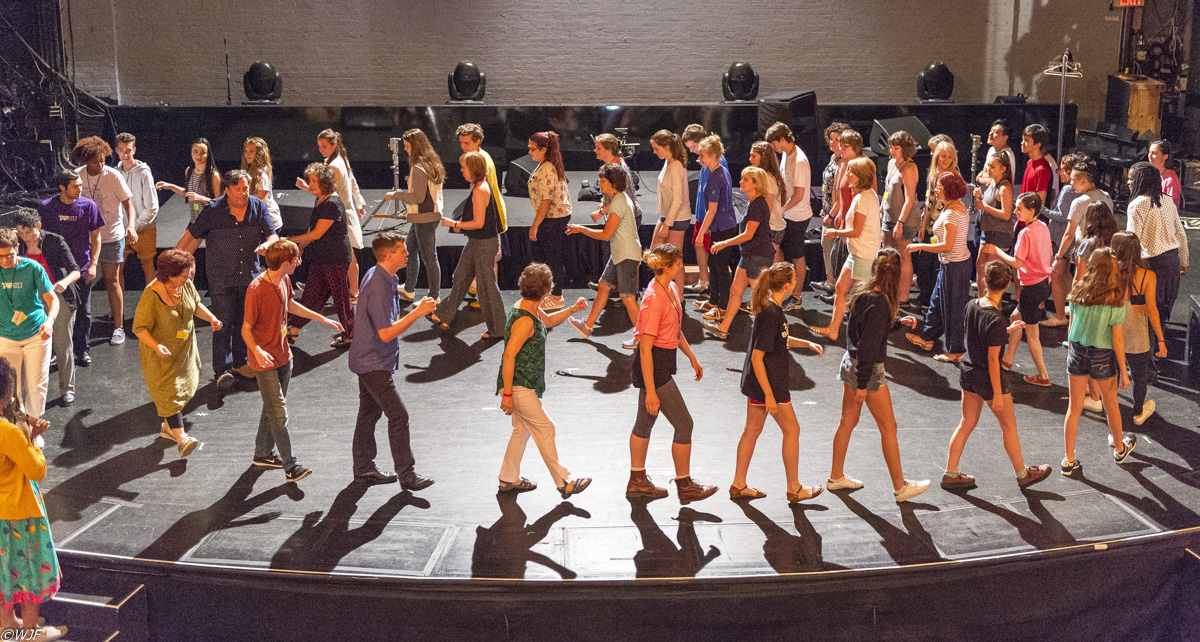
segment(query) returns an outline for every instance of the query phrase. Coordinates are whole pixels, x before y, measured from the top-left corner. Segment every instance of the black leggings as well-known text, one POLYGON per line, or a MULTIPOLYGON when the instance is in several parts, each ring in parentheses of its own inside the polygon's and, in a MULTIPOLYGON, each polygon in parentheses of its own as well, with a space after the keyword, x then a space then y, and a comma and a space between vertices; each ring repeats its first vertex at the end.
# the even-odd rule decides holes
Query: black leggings
POLYGON ((1146 397, 1148 384, 1155 374, 1156 369, 1153 357, 1153 351, 1134 354, 1126 353, 1126 362, 1131 374, 1133 402, 1133 412, 1134 416, 1141 414, 1146 397))
POLYGON ((180 429, 184 428, 183 416, 181 412, 180 412, 164 418, 169 428, 174 429, 180 429))
MULTIPOLYGON (((709 300, 711 304, 723 310, 728 304, 734 271, 738 262, 740 254, 736 246, 731 246, 720 251, 709 255, 708 264, 710 279, 709 300)), ((727 230, 710 232, 712 244, 734 238, 739 233, 736 226, 727 230)))
POLYGON ((552 272, 554 284, 552 292, 553 296, 561 296, 566 279, 565 259, 566 229, 570 221, 570 216, 556 218, 545 218, 538 229, 538 240, 532 243, 534 260, 546 263, 552 272))

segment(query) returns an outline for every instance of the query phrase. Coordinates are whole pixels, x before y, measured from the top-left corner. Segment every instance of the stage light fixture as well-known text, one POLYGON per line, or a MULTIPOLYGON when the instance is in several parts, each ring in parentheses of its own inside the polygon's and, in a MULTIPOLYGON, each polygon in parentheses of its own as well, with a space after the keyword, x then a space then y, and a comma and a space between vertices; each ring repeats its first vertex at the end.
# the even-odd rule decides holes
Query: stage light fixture
POLYGON ((753 69, 749 63, 743 62, 734 62, 723 76, 722 81, 722 91, 726 101, 751 101, 757 98, 759 87, 759 76, 753 69))
POLYGON ((953 92, 954 76, 943 62, 937 61, 930 63, 919 75, 917 81, 917 90, 918 98, 923 101, 949 101, 953 92))
POLYGON ((451 102, 475 102, 483 100, 486 88, 486 76, 473 61, 459 61, 452 73, 448 75, 448 90, 451 102))
POLYGON ((282 78, 279 72, 268 62, 260 60, 254 62, 244 75, 243 80, 244 89, 247 100, 244 104, 278 104, 282 91, 282 78))

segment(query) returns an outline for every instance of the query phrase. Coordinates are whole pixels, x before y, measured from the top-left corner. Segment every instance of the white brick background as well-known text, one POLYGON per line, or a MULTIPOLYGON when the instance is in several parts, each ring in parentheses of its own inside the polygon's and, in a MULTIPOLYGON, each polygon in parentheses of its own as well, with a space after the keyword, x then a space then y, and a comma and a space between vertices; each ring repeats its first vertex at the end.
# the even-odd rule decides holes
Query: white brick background
POLYGON ((720 2, 596 0, 341 0, 71 0, 70 13, 62 0, 64 35, 72 27, 75 43, 66 42, 81 87, 128 105, 202 106, 226 103, 224 38, 228 38, 234 102, 241 102, 241 75, 256 58, 270 61, 283 73, 285 105, 390 105, 442 103, 446 98, 446 76, 458 60, 474 59, 488 75, 487 102, 502 104, 634 104, 720 101, 719 78, 733 60, 748 60, 761 75, 761 95, 783 90, 814 89, 823 103, 904 103, 915 99, 915 75, 931 60, 944 60, 956 76, 955 101, 990 102, 998 94, 1023 92, 1040 102, 1058 101, 1058 81, 1040 75, 1048 60, 1070 45, 1087 78, 1070 82, 1068 96, 1081 105, 1081 123, 1102 117, 1107 74, 1116 70, 1120 13, 1108 10, 1108 0, 833 0, 720 2))

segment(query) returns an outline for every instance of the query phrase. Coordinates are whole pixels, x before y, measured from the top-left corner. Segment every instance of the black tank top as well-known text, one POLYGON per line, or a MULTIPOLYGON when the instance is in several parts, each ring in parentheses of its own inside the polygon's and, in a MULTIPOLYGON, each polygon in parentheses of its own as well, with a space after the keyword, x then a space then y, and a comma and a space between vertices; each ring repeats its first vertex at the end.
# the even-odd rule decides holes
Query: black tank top
MULTIPOLYGON (((461 231, 467 238, 481 240, 496 237, 499 233, 499 216, 494 196, 490 196, 486 207, 483 227, 478 229, 461 231)), ((455 219, 465 223, 474 221, 473 196, 469 194, 456 210, 455 219)))
POLYGON ((1138 293, 1135 294, 1131 292, 1129 299, 1131 305, 1146 305, 1146 300, 1144 286, 1145 272, 1143 272, 1142 278, 1137 287, 1138 293))

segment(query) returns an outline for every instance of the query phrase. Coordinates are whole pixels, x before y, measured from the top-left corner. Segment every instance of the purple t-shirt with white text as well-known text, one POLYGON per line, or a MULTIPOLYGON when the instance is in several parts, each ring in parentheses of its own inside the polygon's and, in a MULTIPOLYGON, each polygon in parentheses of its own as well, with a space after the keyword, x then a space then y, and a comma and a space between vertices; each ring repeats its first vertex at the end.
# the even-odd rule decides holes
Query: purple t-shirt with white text
POLYGON ((91 256, 91 232, 104 227, 105 223, 99 208, 95 202, 85 197, 78 198, 71 205, 65 204, 57 194, 40 203, 38 210, 44 229, 62 236, 66 241, 78 266, 84 271, 90 266, 91 256))

